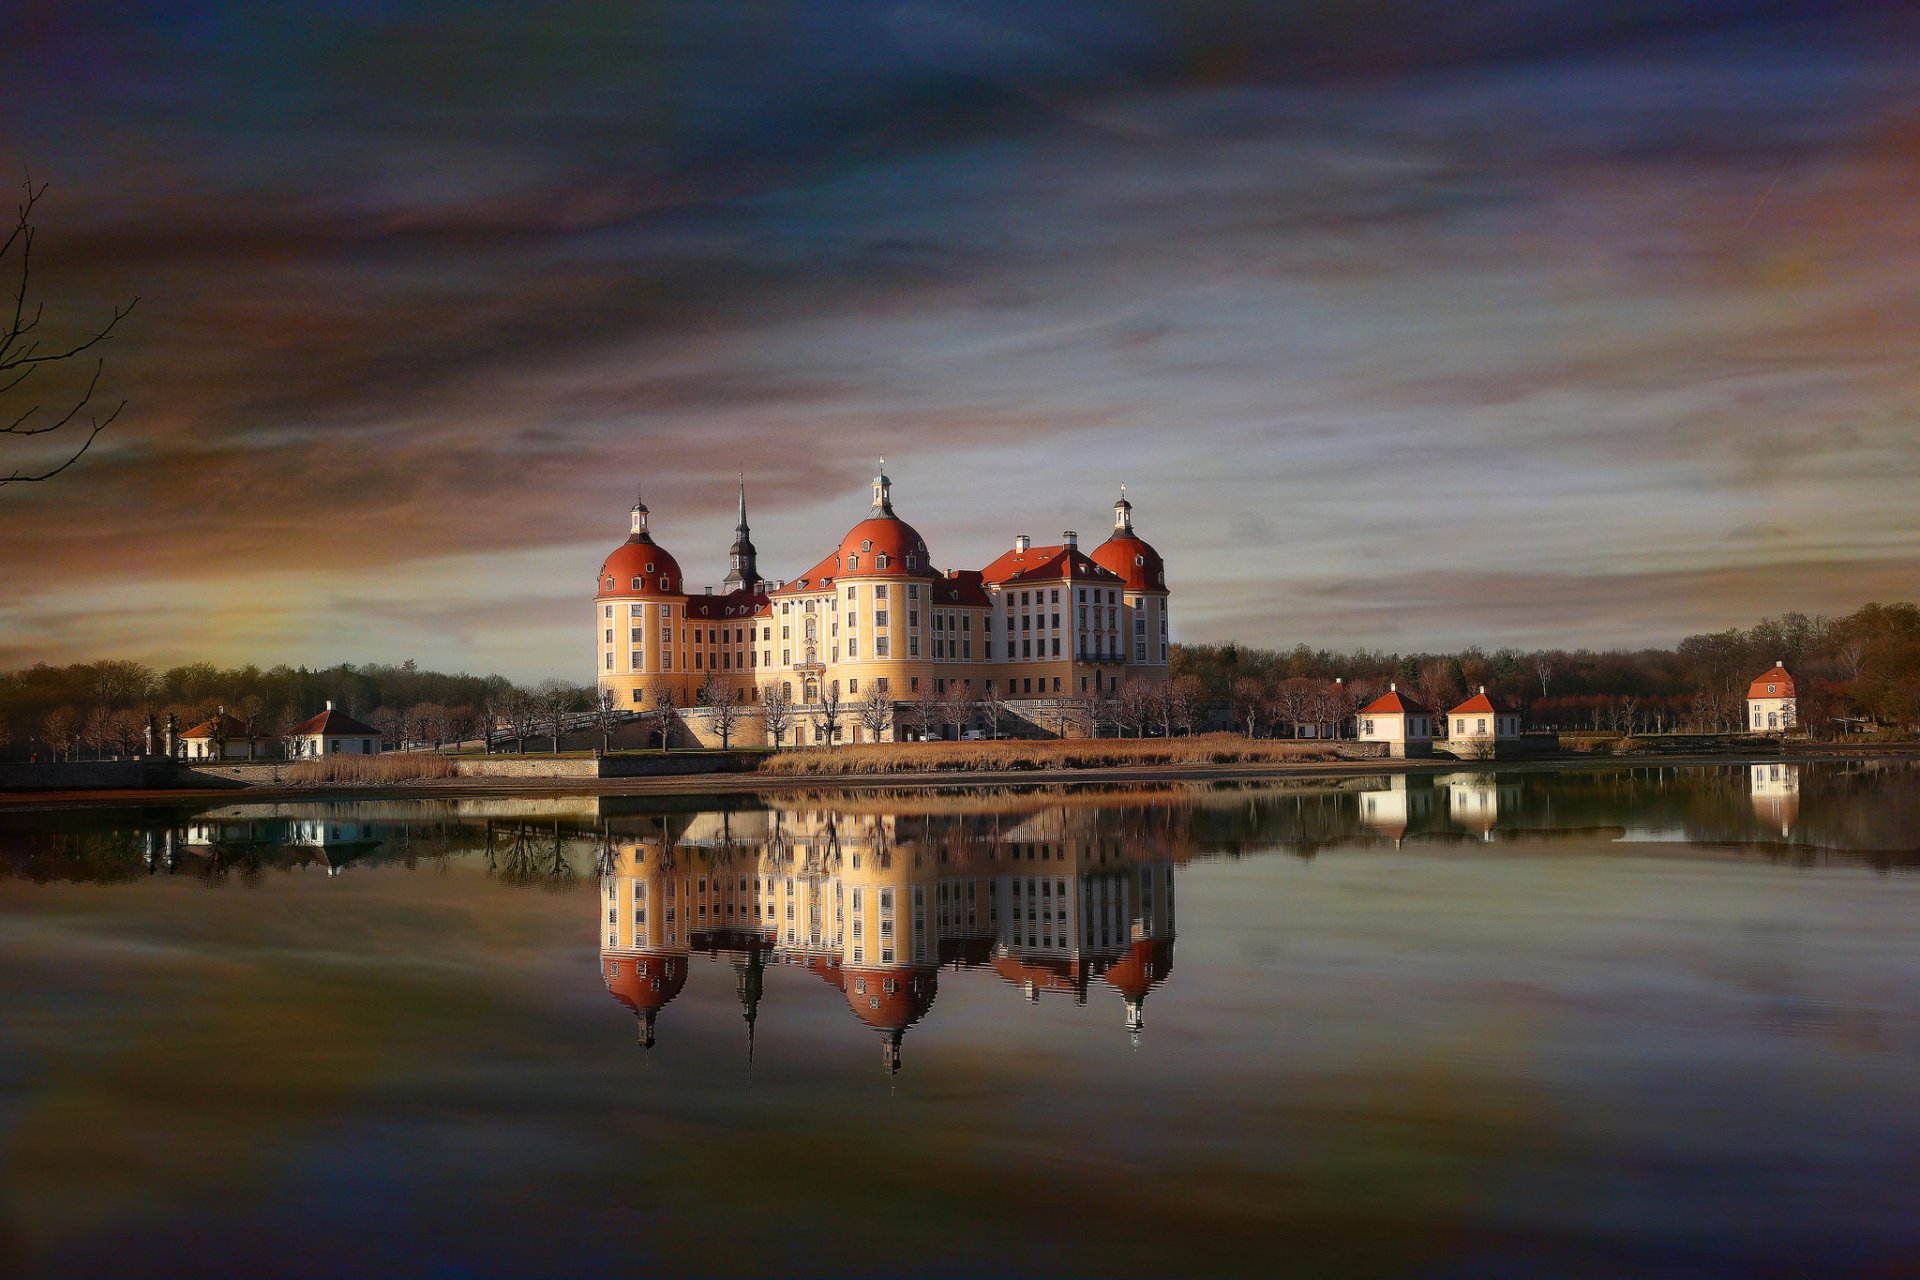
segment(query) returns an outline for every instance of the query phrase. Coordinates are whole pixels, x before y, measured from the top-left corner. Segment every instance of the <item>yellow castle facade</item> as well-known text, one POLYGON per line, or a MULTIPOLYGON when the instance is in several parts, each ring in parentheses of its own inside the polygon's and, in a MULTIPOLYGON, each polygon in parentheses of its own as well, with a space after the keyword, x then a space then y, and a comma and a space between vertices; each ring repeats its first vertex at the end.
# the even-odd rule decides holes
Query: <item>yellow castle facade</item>
POLYGON ((838 708, 839 741, 859 741, 864 730, 853 710, 863 700, 904 704, 930 696, 994 697, 1003 700, 1087 698, 1112 693, 1129 680, 1165 681, 1169 668, 1169 595, 1163 559, 1133 528, 1132 506, 1122 489, 1109 537, 1088 554, 1069 530, 1056 545, 1036 545, 1024 535, 984 570, 940 569, 924 536, 894 511, 890 479, 882 472, 872 480, 870 508, 826 555, 793 579, 762 578, 747 520, 744 483, 727 575, 719 589, 691 590, 676 558, 654 539, 649 508, 635 502, 629 537, 606 558, 596 579, 597 678, 619 707, 693 706, 717 687, 727 699, 758 711, 771 695, 798 710, 795 741, 823 734, 818 711, 827 704, 838 708))

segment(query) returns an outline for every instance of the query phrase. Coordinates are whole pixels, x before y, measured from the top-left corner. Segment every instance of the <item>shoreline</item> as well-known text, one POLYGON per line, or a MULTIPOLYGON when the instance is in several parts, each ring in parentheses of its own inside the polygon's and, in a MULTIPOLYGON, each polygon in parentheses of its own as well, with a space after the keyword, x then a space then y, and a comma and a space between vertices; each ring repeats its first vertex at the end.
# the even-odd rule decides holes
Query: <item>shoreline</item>
POLYGON ((1463 761, 1447 757, 1276 762, 1271 764, 1173 764, 1049 770, 989 770, 783 775, 749 772, 716 772, 601 779, 567 777, 546 779, 517 777, 436 779, 386 785, 344 784, 0 792, 0 811, 141 806, 186 806, 209 803, 274 804, 303 801, 472 799, 557 796, 744 795, 814 790, 879 790, 1070 785, 1243 782, 1401 774, 1562 771, 1616 767, 1737 765, 1920 759, 1920 744, 1904 743, 1852 749, 1839 747, 1795 752, 1572 754, 1503 760, 1463 761))

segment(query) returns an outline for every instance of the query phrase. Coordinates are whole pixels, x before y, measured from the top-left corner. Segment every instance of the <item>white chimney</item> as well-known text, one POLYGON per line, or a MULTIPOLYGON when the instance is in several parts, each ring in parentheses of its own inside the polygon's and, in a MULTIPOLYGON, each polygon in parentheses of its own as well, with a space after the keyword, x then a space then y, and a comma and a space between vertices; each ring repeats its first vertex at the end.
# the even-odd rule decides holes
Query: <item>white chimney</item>
POLYGON ((1397 683, 1393 682, 1390 682, 1390 692, 1397 691, 1397 683))
POLYGON ((334 708, 333 700, 327 700, 325 705, 327 711, 332 711, 334 708))
POLYGON ((1478 686, 1478 691, 1481 695, 1485 695, 1486 691, 1484 684, 1478 686))
POLYGON ((1069 550, 1077 549, 1077 532, 1072 530, 1066 530, 1062 535, 1064 543, 1069 550))
POLYGON ((1031 540, 1029 536, 1024 534, 1016 536, 1014 543, 1014 550, 1018 553, 1024 553, 1030 548, 1031 540))

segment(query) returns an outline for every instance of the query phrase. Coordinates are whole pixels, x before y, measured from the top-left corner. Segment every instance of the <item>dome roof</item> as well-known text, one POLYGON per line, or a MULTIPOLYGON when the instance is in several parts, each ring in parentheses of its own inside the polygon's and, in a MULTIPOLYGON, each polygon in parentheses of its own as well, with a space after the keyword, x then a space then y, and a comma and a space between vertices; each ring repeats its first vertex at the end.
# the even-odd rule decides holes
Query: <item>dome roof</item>
POLYGON ((928 1011, 936 995, 937 971, 931 968, 919 969, 903 967, 873 968, 845 967, 841 973, 844 993, 852 1010, 866 1024, 881 1032, 900 1032, 913 1025, 928 1011))
POLYGON ((684 584, 679 565, 673 556, 643 533, 631 537, 613 551, 602 565, 597 582, 596 596, 600 598, 677 596, 684 593, 684 584))
POLYGON ((609 954, 603 956, 603 978, 608 991, 623 1005, 637 1013, 657 1012, 679 994, 687 980, 689 962, 686 954, 677 952, 647 952, 643 953, 609 954))
POLYGON ((834 556, 833 576, 909 575, 924 576, 934 573, 926 543, 917 530, 895 515, 871 516, 857 523, 843 538, 834 556))
POLYGON ((1141 1000, 1152 987, 1163 981, 1170 975, 1173 964, 1173 941, 1169 939, 1141 939, 1132 943, 1127 952, 1110 966, 1104 975, 1105 981, 1129 1000, 1141 1000))
POLYGON ((1117 532, 1093 551, 1091 558, 1097 564, 1122 578, 1128 590, 1158 592, 1166 592, 1164 563, 1159 553, 1147 542, 1129 530, 1117 532))

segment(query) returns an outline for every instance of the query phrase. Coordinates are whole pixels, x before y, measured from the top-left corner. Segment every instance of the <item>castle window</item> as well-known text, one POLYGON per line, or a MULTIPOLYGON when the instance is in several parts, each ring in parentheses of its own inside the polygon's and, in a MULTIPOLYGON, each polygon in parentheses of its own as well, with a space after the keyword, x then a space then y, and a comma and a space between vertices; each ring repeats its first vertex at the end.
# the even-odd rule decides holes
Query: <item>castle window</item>
POLYGON ((887 569, 889 562, 889 557, 883 553, 876 557, 876 567, 880 569, 887 569))
POLYGON ((861 551, 866 552, 871 551, 872 547, 872 543, 871 540, 863 540, 861 544, 861 551))
POLYGON ((631 580, 630 589, 637 591, 641 590, 643 585, 642 577, 634 576, 631 580))
POLYGON ((906 569, 913 570, 916 566, 916 558, 913 553, 909 553, 906 558, 906 569))
POLYGON ((849 571, 856 570, 859 566, 859 559, 858 555, 849 555, 847 562, 847 568, 849 571))

